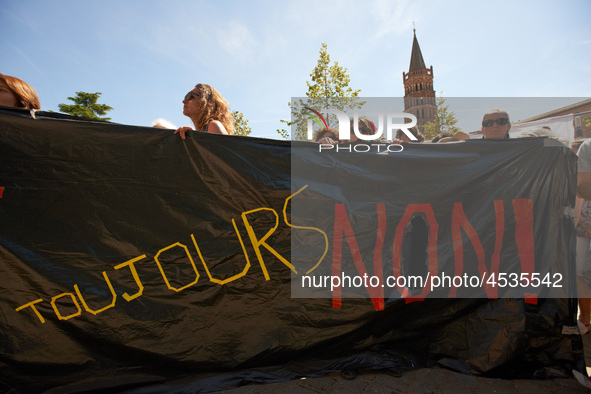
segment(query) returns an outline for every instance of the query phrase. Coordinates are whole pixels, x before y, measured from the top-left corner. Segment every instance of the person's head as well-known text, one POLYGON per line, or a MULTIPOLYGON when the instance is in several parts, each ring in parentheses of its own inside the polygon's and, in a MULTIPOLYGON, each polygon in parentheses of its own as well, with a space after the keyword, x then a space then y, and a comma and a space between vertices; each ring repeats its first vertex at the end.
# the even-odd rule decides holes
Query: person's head
POLYGON ((482 129, 483 135, 485 139, 502 139, 509 138, 509 131, 511 127, 510 119, 508 114, 506 111, 499 109, 493 109, 485 114, 483 118, 482 125, 482 129))
MULTIPOLYGON (((556 140, 564 144, 564 145, 569 146, 568 140, 559 135, 558 135, 551 131, 551 129, 547 127, 544 127, 532 130, 531 130, 518 134, 517 138, 540 137, 548 137, 556 140)), ((571 148, 572 150, 572 145, 571 148)))
MULTIPOLYGON (((374 135, 376 131, 376 128, 373 122, 369 120, 364 116, 358 118, 358 122, 357 124, 359 133, 363 135, 374 135)), ((351 118, 350 123, 350 131, 353 135, 354 133, 354 119, 356 118, 351 118)))
POLYGON ((0 73, 0 105, 11 107, 30 109, 40 109, 40 103, 37 94, 33 88, 25 82, 18 78, 6 75, 0 73))
POLYGON ((314 141, 318 143, 321 139, 326 137, 331 139, 334 141, 338 141, 338 130, 333 128, 325 128, 318 130, 315 136, 314 141))
MULTIPOLYGON (((373 122, 369 120, 364 116, 358 118, 358 122, 357 124, 359 133, 363 135, 375 135, 376 128, 373 122)), ((350 118, 350 138, 347 140, 341 140, 341 142, 351 142, 360 141, 354 131, 354 127, 355 123, 354 122, 355 118, 350 118)))
POLYGON ((233 119, 232 115, 229 110, 229 104, 216 89, 209 85, 205 84, 198 84, 183 98, 183 114, 189 117, 193 122, 196 129, 200 131, 209 121, 216 120, 221 122, 229 134, 233 134, 234 130, 233 119))
POLYGON ((170 129, 176 129, 177 127, 167 120, 162 118, 158 118, 152 122, 152 127, 170 129))
POLYGON ((408 129, 417 140, 415 141, 411 140, 401 129, 397 130, 396 137, 396 139, 401 141, 402 142, 410 142, 421 143, 425 140, 419 129, 417 126, 413 126, 412 128, 408 129))

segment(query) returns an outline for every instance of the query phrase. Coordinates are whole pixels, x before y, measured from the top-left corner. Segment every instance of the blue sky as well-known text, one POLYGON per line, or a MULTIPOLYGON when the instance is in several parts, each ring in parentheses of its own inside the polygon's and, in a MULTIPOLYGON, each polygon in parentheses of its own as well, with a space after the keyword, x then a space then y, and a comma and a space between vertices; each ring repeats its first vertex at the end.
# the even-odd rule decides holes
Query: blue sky
MULTIPOLYGON (((43 109, 57 111, 57 106, 77 91, 102 92, 100 101, 115 108, 108 114, 114 122, 148 127, 155 118, 165 118, 178 126, 191 125, 190 120, 182 115, 182 97, 197 83, 208 83, 217 88, 230 103, 232 109, 243 112, 256 137, 280 138, 275 131, 291 116, 287 104, 291 98, 305 95, 310 74, 317 61, 321 43, 326 41, 331 59, 348 69, 352 88, 360 90, 363 97, 403 97, 402 72, 408 71, 413 35, 413 21, 426 65, 434 67, 434 86, 438 96, 443 90, 443 97, 561 97, 570 99, 555 101, 561 105, 591 97, 591 2, 587 0, 546 1, 346 1, 171 1, 135 0, 100 1, 60 0, 2 0, 0 7, 1 49, 0 72, 24 79, 38 91, 43 109)), ((554 108, 541 108, 512 114, 512 120, 522 119, 554 108)), ((478 123, 460 118, 460 125, 465 132, 479 129, 478 123)))

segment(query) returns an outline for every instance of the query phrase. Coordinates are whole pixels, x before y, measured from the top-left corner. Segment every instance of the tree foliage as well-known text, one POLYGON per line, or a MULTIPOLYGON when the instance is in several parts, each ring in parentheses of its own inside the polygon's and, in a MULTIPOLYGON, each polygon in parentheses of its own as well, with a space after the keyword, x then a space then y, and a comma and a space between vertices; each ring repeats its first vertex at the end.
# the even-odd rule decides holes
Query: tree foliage
POLYGON ((237 111, 233 111, 232 113, 234 120, 234 135, 246 136, 250 134, 252 131, 251 127, 248 126, 248 119, 244 118, 244 113, 237 111))
POLYGON ((76 104, 59 104, 58 107, 60 111, 75 116, 91 119, 110 121, 109 117, 103 117, 109 111, 113 109, 113 108, 105 104, 97 104, 97 102, 102 93, 98 92, 94 93, 80 92, 76 92, 76 97, 67 97, 76 104))
POLYGON ((430 140, 442 132, 448 132, 454 134, 462 130, 460 128, 455 126, 457 120, 453 111, 449 112, 449 105, 445 105, 445 100, 441 95, 442 91, 436 101, 437 107, 437 112, 434 120, 423 125, 423 135, 426 140, 430 140))
MULTIPOLYGON (((296 132, 291 137, 298 140, 306 140, 307 122, 309 118, 309 112, 303 107, 309 107, 316 110, 327 109, 337 109, 345 112, 349 110, 361 108, 365 102, 360 102, 358 97, 361 90, 354 90, 349 86, 350 78, 346 68, 339 66, 338 62, 331 63, 330 56, 327 49, 327 44, 323 42, 320 49, 318 62, 310 74, 311 80, 306 82, 308 88, 306 95, 308 98, 305 102, 301 99, 296 102, 287 104, 291 109, 292 117, 292 121, 280 120, 290 128, 294 124, 296 132)), ((336 123, 336 116, 329 114, 324 117, 329 127, 335 127, 336 123)), ((283 138, 289 139, 291 133, 284 129, 276 130, 283 138)))

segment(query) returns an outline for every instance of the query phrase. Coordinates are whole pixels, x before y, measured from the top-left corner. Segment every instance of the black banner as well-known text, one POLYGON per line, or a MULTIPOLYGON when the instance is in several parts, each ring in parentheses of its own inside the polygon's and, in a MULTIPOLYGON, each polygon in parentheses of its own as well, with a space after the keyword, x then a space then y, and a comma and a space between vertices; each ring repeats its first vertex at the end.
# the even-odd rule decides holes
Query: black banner
POLYGON ((371 297, 378 310, 384 307, 376 300, 403 297, 408 301, 429 298, 525 298, 533 302, 539 297, 565 298, 576 297, 573 272, 573 226, 569 216, 573 206, 576 187, 576 157, 565 145, 553 139, 529 138, 514 140, 487 140, 442 144, 404 144, 402 151, 388 151, 389 144, 360 143, 328 149, 321 145, 295 144, 292 148, 292 188, 295 192, 290 204, 294 226, 292 237, 293 287, 293 294, 302 297, 334 297, 337 304, 340 297, 371 297))
POLYGON ((581 339, 576 332, 576 303, 568 289, 574 289, 574 228, 568 215, 576 189, 576 157, 565 147, 549 139, 432 145, 409 145, 400 153, 319 152, 316 144, 194 133, 185 141, 165 130, 80 120, 53 114, 3 109, 0 113, 0 269, 1 281, 0 388, 13 392, 115 390, 183 392, 218 390, 254 382, 272 382, 352 368, 380 369, 395 365, 423 367, 436 363, 472 373, 511 378, 527 376, 544 367, 584 370, 581 339), (431 291, 423 287, 388 286, 386 278, 411 273, 416 265, 416 275, 446 274, 518 273, 520 286, 487 283, 474 298, 451 286, 431 291), (343 284, 321 289, 320 294, 300 293, 305 275, 341 277, 348 270, 356 275, 378 276, 386 286, 364 285, 351 295, 343 284), (539 287, 530 282, 541 272, 539 287), (554 287, 559 272, 561 288, 554 287))

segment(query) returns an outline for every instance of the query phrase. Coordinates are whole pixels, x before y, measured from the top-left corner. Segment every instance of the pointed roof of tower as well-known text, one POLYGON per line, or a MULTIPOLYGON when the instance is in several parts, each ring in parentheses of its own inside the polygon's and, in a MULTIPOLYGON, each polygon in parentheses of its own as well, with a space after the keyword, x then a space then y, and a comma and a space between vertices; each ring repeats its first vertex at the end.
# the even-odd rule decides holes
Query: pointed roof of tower
POLYGON ((409 73, 414 70, 422 69, 426 68, 423 58, 416 35, 416 31, 413 27, 413 32, 414 36, 410 64, 409 69, 409 73))

